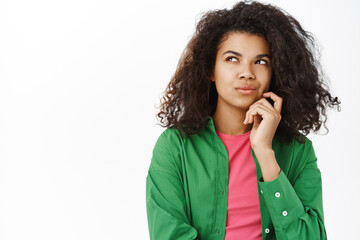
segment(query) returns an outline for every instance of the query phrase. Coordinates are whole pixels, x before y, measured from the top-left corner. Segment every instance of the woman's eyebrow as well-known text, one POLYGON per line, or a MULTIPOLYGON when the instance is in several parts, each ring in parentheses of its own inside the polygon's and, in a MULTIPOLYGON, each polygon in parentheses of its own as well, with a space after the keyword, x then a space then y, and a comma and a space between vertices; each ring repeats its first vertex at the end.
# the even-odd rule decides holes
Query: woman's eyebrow
MULTIPOLYGON (((239 57, 243 56, 241 55, 243 54, 230 50, 227 51, 222 54, 224 55, 228 53, 234 54, 235 55, 239 57)), ((259 54, 255 57, 257 58, 261 58, 266 57, 270 59, 271 59, 270 55, 268 54, 259 54)))

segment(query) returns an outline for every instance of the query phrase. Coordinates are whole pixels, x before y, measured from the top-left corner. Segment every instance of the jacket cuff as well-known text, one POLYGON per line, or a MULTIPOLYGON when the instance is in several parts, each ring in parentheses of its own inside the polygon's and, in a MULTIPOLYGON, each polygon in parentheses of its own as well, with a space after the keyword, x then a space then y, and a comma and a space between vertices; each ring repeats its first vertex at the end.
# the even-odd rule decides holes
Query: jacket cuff
POLYGON ((297 195, 293 187, 286 176, 282 169, 278 177, 272 181, 264 182, 262 176, 259 180, 259 185, 263 196, 265 201, 268 208, 269 213, 275 227, 283 227, 293 221, 296 221, 299 217, 305 213, 304 207, 301 201, 297 195))

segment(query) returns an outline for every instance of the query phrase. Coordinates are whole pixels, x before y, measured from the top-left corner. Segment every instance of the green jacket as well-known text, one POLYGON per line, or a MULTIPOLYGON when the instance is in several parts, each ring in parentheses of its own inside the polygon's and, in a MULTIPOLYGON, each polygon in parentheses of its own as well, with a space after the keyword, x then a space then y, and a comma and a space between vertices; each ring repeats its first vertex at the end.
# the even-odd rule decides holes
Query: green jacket
MULTIPOLYGON (((159 137, 155 145, 146 180, 146 203, 149 233, 152 240, 175 240, 180 239, 223 240, 225 236, 227 213, 229 160, 226 148, 216 133, 212 118, 208 116, 208 122, 206 128, 186 138, 180 136, 178 130, 171 128, 166 129, 159 137)), ((252 155, 256 164, 256 168, 263 239, 286 239, 293 240, 297 239, 306 240, 327 239, 324 221, 322 201, 322 188, 321 173, 317 166, 317 160, 311 141, 304 135, 305 143, 300 145, 294 138, 291 142, 285 143, 279 142, 275 134, 272 145, 276 159, 281 169, 280 175, 272 181, 263 182, 261 170, 253 150, 252 155)))

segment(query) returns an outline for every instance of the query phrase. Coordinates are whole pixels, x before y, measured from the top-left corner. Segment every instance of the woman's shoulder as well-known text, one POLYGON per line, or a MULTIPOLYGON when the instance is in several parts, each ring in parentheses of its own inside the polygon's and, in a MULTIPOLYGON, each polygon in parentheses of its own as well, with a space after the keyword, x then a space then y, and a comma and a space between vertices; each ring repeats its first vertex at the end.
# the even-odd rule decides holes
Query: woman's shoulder
POLYGON ((156 141, 153 151, 153 153, 163 152, 167 152, 171 153, 172 152, 177 151, 180 149, 181 141, 182 143, 181 137, 178 130, 174 128, 167 128, 161 132, 156 141))
POLYGON ((154 148, 154 152, 161 151, 165 151, 171 152, 174 156, 178 155, 182 152, 194 147, 194 145, 203 147, 208 146, 212 146, 213 142, 214 141, 208 140, 213 138, 216 134, 213 130, 207 127, 193 134, 186 134, 175 128, 166 128, 159 136, 157 140, 154 148))
POLYGON ((178 144, 176 138, 176 129, 168 128, 161 132, 161 133, 158 137, 155 143, 152 153, 152 157, 151 162, 149 167, 149 171, 155 171, 170 174, 176 177, 177 176, 176 164, 175 165, 176 158, 175 156, 177 151, 176 150, 178 144))
POLYGON ((284 140, 280 139, 278 135, 276 135, 274 136, 273 145, 275 145, 284 148, 289 148, 293 150, 303 150, 308 148, 312 148, 312 142, 307 136, 302 133, 299 132, 299 134, 296 138, 295 136, 293 137, 289 140, 284 140))
MULTIPOLYGON (((283 169, 287 169, 289 176, 298 176, 298 173, 304 169, 306 165, 313 162, 317 160, 314 149, 312 141, 305 135, 301 134, 297 140, 296 136, 289 141, 283 142, 275 140, 273 144, 273 148, 278 162, 283 169)), ((292 178, 295 179, 296 177, 292 178)))
POLYGON ((164 142, 171 143, 175 142, 180 141, 181 137, 181 136, 178 130, 174 128, 166 128, 166 129, 162 131, 160 135, 158 137, 157 142, 164 142))
POLYGON ((301 133, 300 134, 298 138, 294 137, 292 140, 294 155, 299 154, 303 155, 314 154, 314 150, 312 140, 311 140, 305 135, 301 133))

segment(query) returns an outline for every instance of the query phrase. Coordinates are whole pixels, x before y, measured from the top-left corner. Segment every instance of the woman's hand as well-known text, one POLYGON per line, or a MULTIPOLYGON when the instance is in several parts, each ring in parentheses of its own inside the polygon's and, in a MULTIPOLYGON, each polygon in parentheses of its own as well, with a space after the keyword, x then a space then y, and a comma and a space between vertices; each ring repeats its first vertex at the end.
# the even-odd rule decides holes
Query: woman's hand
POLYGON ((261 151, 272 150, 272 141, 278 125, 281 119, 281 111, 282 103, 283 99, 272 92, 263 93, 263 97, 264 97, 252 104, 247 112, 245 117, 244 124, 253 124, 250 136, 251 147, 255 150, 261 151), (264 98, 269 97, 274 101, 274 107, 264 98))

